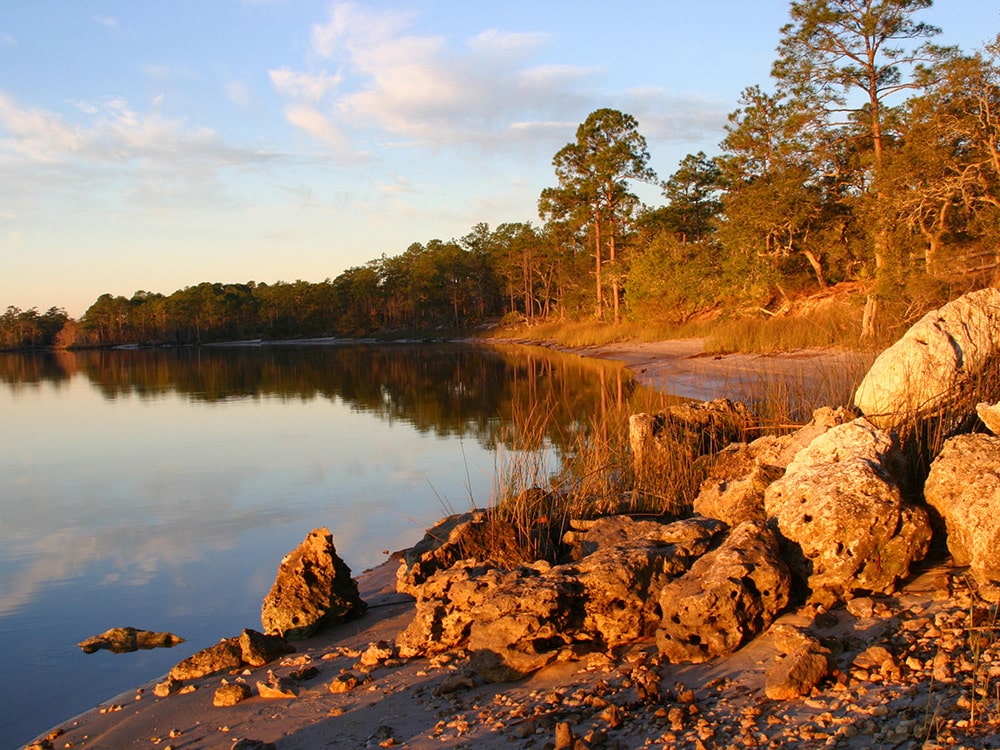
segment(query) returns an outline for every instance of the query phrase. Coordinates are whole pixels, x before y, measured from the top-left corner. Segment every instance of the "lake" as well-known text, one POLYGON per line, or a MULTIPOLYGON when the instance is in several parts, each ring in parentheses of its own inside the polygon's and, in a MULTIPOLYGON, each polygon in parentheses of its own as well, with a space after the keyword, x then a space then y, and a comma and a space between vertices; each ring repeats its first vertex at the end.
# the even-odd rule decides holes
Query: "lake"
POLYGON ((629 401, 637 389, 621 365, 522 347, 399 344, 113 351, 0 356, 0 637, 3 643, 4 679, 0 681, 0 747, 13 747, 107 699, 161 675, 181 659, 247 627, 260 628, 259 608, 282 559, 313 527, 329 526, 339 553, 356 574, 386 560, 387 552, 411 546, 441 516, 491 504, 498 467, 507 455, 526 448, 517 437, 517 415, 551 413, 553 428, 530 446, 558 459, 562 438, 609 404, 629 401), (180 647, 115 655, 105 651, 84 655, 76 643, 118 625, 169 631, 187 639, 180 647))

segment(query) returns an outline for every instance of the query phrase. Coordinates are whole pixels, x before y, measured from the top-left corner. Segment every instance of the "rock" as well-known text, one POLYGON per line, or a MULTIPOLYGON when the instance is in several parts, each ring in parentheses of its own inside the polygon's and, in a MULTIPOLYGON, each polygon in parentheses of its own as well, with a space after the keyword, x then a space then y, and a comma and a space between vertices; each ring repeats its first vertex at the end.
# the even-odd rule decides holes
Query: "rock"
POLYGON ((169 677, 168 679, 158 683, 155 685, 153 690, 154 696, 162 698, 177 692, 181 689, 182 685, 181 681, 170 678, 169 677))
POLYGON ((981 584, 1000 583, 1000 477, 997 472, 1000 465, 1000 438, 981 434, 968 434, 954 437, 946 441, 941 451, 932 464, 924 489, 926 502, 938 512, 944 521, 947 531, 947 545, 956 565, 968 566, 974 578, 981 584))
POLYGON ((296 650, 283 637, 275 635, 266 635, 251 629, 244 629, 239 638, 242 660, 251 667, 260 667, 296 650))
POLYGON ((170 679, 179 680, 187 680, 196 679, 220 672, 239 668, 243 666, 242 653, 238 638, 228 638, 213 646, 206 648, 183 660, 173 667, 168 674, 170 679))
POLYGON ((824 407, 815 410, 809 423, 793 433, 781 436, 765 435, 749 443, 733 443, 717 454, 693 503, 694 512, 700 515, 721 520, 734 527, 745 521, 765 521, 764 491, 774 481, 783 475, 797 454, 830 428, 848 421, 851 417, 845 409, 824 407))
POLYGON ((820 649, 820 642, 803 629, 792 625, 782 623, 771 628, 770 632, 774 640, 775 647, 779 654, 785 655, 790 654, 802 647, 809 647, 815 649, 820 649))
MULTIPOLYGON (((468 559, 489 560, 501 566, 510 567, 523 562, 519 547, 516 530, 512 524, 482 510, 447 517, 430 529, 419 543, 403 555, 397 575, 397 592, 414 595, 417 589, 433 574, 449 567, 459 560, 468 559)), ((536 498, 537 502, 543 502, 544 492, 528 490, 525 494, 536 498)))
POLYGON ((351 570, 337 555, 330 532, 325 527, 311 531, 300 545, 282 560, 275 582, 262 603, 261 620, 265 632, 292 639, 307 638, 323 625, 336 624, 361 617, 367 609, 365 602, 360 598, 356 582, 351 577, 351 570))
POLYGON ((220 707, 226 707, 235 705, 251 697, 251 691, 248 685, 241 683, 229 683, 223 685, 216 689, 213 695, 213 706, 220 707))
POLYGON ((962 402, 977 378, 1000 353, 1000 289, 986 288, 969 293, 925 315, 904 334, 902 338, 879 355, 855 393, 854 404, 874 424, 885 429, 901 427, 911 420, 933 415, 947 405, 961 413, 973 406, 962 402))
POLYGON ((725 524, 712 519, 693 519, 667 524, 608 518, 593 525, 578 542, 581 549, 594 550, 578 562, 555 566, 542 562, 509 570, 465 559, 435 574, 417 589, 417 605, 413 620, 395 641, 401 658, 430 654, 461 647, 470 649, 473 668, 487 681, 506 681, 522 677, 552 662, 626 642, 651 634, 659 620, 656 610, 659 590, 667 580, 686 571, 697 557, 705 553, 725 524))
POLYGON ((774 532, 759 522, 745 522, 735 529, 721 546, 699 558, 685 574, 662 587, 659 600, 663 618, 655 635, 660 652, 673 663, 688 662, 700 663, 716 657, 732 653, 750 638, 768 628, 778 613, 787 605, 792 575, 778 554, 778 542, 774 532))
POLYGON ((814 600, 829 604, 849 598, 852 593, 891 591, 897 580, 907 575, 912 564, 926 556, 932 534, 925 510, 903 503, 899 490, 887 473, 884 465, 891 464, 891 442, 863 418, 829 429, 798 454, 782 478, 772 483, 765 492, 765 511, 784 539, 792 543, 785 557, 793 572, 808 583, 814 600))
POLYGON ((992 404, 982 402, 976 405, 976 412, 980 419, 989 431, 996 435, 1000 436, 1000 403, 992 404))
POLYGON ((380 641, 377 643, 371 643, 365 651, 360 655, 360 664, 364 667, 373 667, 396 657, 396 651, 393 643, 386 641, 380 641))
POLYGON ((336 694, 345 693, 351 691, 358 685, 360 681, 357 675, 349 672, 345 672, 335 677, 328 685, 328 692, 336 694))
POLYGON ((267 679, 256 683, 259 694, 261 698, 270 699, 295 699, 298 695, 298 691, 293 681, 289 679, 276 676, 272 671, 268 671, 267 679))
POLYGON ((792 700, 807 695, 830 671, 829 651, 805 644, 767 668, 765 675, 765 693, 771 700, 792 700))
POLYGON ((160 647, 172 647, 184 642, 184 639, 169 632, 156 632, 128 627, 120 627, 111 629, 82 641, 77 645, 86 653, 93 653, 99 650, 105 649, 115 653, 122 653, 133 652, 140 649, 150 649, 160 647))
POLYGON ((640 464, 649 450, 663 449, 674 450, 677 443, 690 447, 697 456, 719 451, 724 446, 741 438, 745 430, 753 424, 754 419, 745 405, 725 399, 717 399, 712 401, 672 406, 654 415, 646 414, 637 414, 630 417, 629 439, 635 460, 640 464))

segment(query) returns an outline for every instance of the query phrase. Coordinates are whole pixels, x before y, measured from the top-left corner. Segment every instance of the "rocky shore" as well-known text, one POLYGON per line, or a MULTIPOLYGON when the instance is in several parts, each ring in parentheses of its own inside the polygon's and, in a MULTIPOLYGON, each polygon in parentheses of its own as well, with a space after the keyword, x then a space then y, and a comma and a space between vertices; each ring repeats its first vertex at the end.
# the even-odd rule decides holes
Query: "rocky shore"
MULTIPOLYGON (((549 545, 559 551, 548 560, 508 561, 482 550, 501 550, 511 529, 486 512, 443 520, 418 546, 354 580, 337 557, 331 532, 319 528, 285 558, 262 608, 262 633, 249 629, 180 663, 165 678, 113 699, 38 739, 31 748, 305 748, 330 747, 573 748, 1000 748, 1000 480, 999 409, 976 399, 990 391, 1000 354, 1000 290, 975 292, 927 316, 873 364, 849 408, 821 409, 799 431, 723 445, 753 417, 741 405, 722 400, 632 417, 630 440, 639 481, 680 444, 713 462, 688 517, 655 519, 614 516, 579 523, 549 545), (915 493, 912 477, 926 475, 930 477, 915 493)), ((632 368, 683 372, 713 366, 665 349, 632 368)), ((715 371, 719 378, 733 378, 731 362, 715 371)))

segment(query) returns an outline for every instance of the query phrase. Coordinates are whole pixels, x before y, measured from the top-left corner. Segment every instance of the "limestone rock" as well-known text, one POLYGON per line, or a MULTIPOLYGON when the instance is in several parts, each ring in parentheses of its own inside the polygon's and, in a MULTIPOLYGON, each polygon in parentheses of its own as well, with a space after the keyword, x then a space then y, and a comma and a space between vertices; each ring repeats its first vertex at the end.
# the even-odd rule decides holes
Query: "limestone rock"
POLYGON ((99 650, 105 649, 115 653, 124 653, 133 652, 140 649, 150 649, 160 647, 172 647, 184 642, 184 639, 169 632, 156 632, 128 627, 120 627, 111 629, 82 641, 77 645, 86 653, 93 653, 99 650))
POLYGON ((719 519, 734 527, 745 521, 765 520, 764 491, 772 482, 781 477, 797 455, 815 439, 834 426, 848 422, 851 417, 844 408, 823 407, 815 410, 809 423, 793 433, 779 436, 765 435, 749 443, 733 443, 717 454, 693 503, 694 512, 706 517, 719 519))
POLYGON ((242 660, 251 667, 258 667, 263 666, 295 650, 283 637, 274 635, 266 635, 251 629, 244 629, 239 638, 242 660))
POLYGON ((348 692, 354 689, 358 685, 360 681, 357 675, 349 672, 345 672, 333 678, 327 687, 330 693, 339 694, 348 692))
POLYGON ((660 592, 661 623, 656 635, 659 649, 671 662, 703 662, 715 657, 732 653, 750 638, 768 628, 781 610, 787 605, 792 575, 778 554, 778 541, 773 531, 761 523, 745 522, 734 530, 730 536, 719 548, 700 557, 684 575, 665 585, 660 592))
POLYGON ((204 649, 181 661, 171 669, 168 675, 170 679, 179 680, 197 679, 215 673, 239 668, 243 666, 241 647, 237 638, 228 638, 219 643, 204 649))
POLYGON ((988 288, 971 292, 925 315, 904 334, 902 338, 879 355, 855 393, 854 404, 875 424, 886 429, 898 427, 912 419, 927 416, 962 398, 963 391, 995 360, 1000 350, 1000 289, 988 288))
POLYGON ((332 537, 328 529, 320 528, 311 531, 300 545, 282 560, 275 582, 262 603, 261 620, 265 632, 293 639, 308 637, 323 625, 340 623, 362 616, 368 607, 360 597, 356 581, 352 580, 350 568, 337 556, 332 537))
POLYGON ((808 583, 815 601, 830 603, 848 598, 854 592, 890 591, 898 580, 908 574, 911 564, 925 557, 932 534, 926 512, 921 508, 904 504, 897 486, 891 481, 883 465, 891 443, 863 419, 829 429, 796 457, 784 476, 769 486, 765 493, 765 511, 784 539, 792 543, 785 557, 793 572, 808 583))
POLYGON ((980 419, 990 432, 996 435, 1000 436, 1000 403, 992 404, 982 402, 976 405, 976 412, 980 419))
POLYGON ((293 681, 287 678, 277 676, 269 669, 266 680, 260 680, 256 683, 259 694, 261 698, 270 699, 293 699, 297 697, 298 691, 293 681))
POLYGON ((771 700, 791 700, 805 696, 830 672, 830 659, 828 650, 805 644, 779 660, 768 668, 765 673, 765 693, 771 700))
MULTIPOLYGON (((418 588, 437 571, 442 570, 463 559, 488 559, 498 564, 512 567, 521 562, 515 530, 512 524, 482 510, 453 515, 442 520, 428 531, 420 542, 402 556, 400 568, 397 572, 397 592, 414 595, 418 588)), ((529 490, 527 494, 544 492, 529 490)))
POLYGON ((213 695, 213 706, 220 707, 224 707, 233 706, 247 699, 251 696, 251 691, 248 685, 241 683, 228 683, 217 688, 213 695))
POLYGON ((959 435, 948 440, 933 463, 925 485, 925 497, 928 504, 938 511, 946 524, 948 548, 957 565, 968 565, 973 576, 982 584, 1000 583, 1000 475, 1000 438, 981 434, 959 435))
POLYGON ((473 668, 487 681, 504 681, 521 677, 555 661, 630 641, 651 634, 659 620, 656 607, 660 587, 670 579, 685 572, 697 558, 711 547, 714 537, 725 527, 719 520, 691 519, 669 524, 616 519, 594 524, 579 546, 593 551, 578 562, 556 566, 541 562, 508 570, 489 563, 464 560, 434 574, 417 591, 417 604, 413 620, 397 638, 397 651, 403 659, 462 647, 470 650, 473 668))

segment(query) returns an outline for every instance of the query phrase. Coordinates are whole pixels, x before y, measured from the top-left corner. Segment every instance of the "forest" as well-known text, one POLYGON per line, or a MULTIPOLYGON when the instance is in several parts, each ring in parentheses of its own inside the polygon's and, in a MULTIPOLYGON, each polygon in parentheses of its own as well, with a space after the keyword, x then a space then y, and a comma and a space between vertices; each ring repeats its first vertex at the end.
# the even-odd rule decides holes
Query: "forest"
POLYGON ((932 0, 804 0, 790 3, 789 21, 782 29, 769 84, 747 86, 729 120, 717 155, 689 154, 665 180, 651 170, 649 149, 635 117, 611 108, 594 110, 553 158, 554 184, 539 193, 538 220, 474 225, 464 237, 420 242, 319 282, 201 283, 167 294, 137 290, 131 298, 102 294, 77 322, 55 307, 44 313, 10 307, 0 317, 0 348, 142 344, 185 345, 232 339, 370 335, 473 328, 496 323, 526 325, 555 320, 682 324, 710 311, 717 316, 774 316, 795 299, 847 283, 862 291, 844 315, 856 322, 856 339, 873 341, 956 294, 994 283, 1000 256, 1000 34, 980 49, 966 51, 933 43, 940 30, 918 20, 932 0), (638 183, 658 185, 665 201, 659 206, 642 205, 634 192, 638 183))

